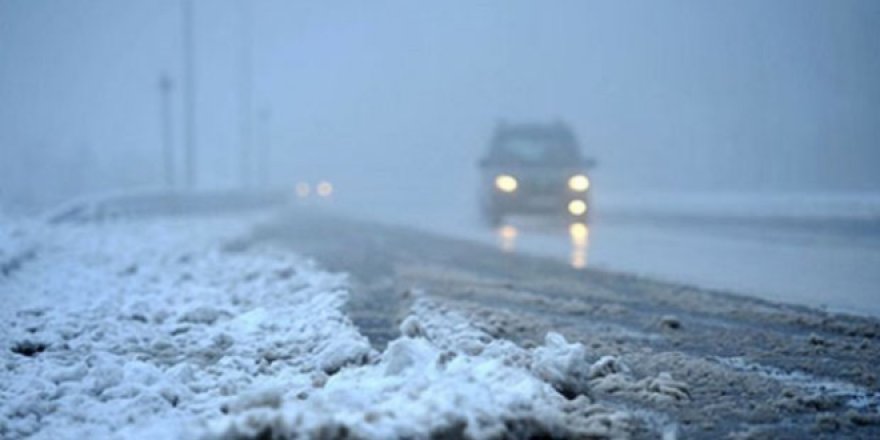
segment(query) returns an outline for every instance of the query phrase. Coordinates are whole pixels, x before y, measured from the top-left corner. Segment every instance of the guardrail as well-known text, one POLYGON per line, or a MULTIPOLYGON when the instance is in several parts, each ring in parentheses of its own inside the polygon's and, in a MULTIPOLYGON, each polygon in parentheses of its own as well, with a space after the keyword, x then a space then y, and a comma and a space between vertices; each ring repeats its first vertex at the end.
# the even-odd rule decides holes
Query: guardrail
POLYGON ((281 191, 210 191, 188 192, 156 190, 152 191, 97 195, 74 200, 50 211, 45 217, 46 221, 51 224, 108 220, 122 218, 185 215, 208 215, 264 209, 283 205, 289 201, 289 196, 281 191))

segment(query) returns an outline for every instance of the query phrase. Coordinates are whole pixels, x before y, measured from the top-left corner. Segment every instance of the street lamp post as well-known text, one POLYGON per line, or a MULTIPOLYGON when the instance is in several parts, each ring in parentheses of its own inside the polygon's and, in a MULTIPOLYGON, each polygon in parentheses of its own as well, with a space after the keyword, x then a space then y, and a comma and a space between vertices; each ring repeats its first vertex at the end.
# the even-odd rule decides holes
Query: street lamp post
POLYGON ((185 107, 184 111, 185 115, 185 180, 187 188, 192 189, 196 184, 197 161, 196 142, 195 93, 194 52, 193 17, 193 0, 182 0, 183 28, 184 78, 185 107))
POLYGON ((169 75, 162 73, 159 80, 160 102, 160 116, 162 133, 163 153, 163 167, 164 183, 167 188, 173 188, 175 184, 174 153, 173 146, 172 118, 171 105, 171 96, 173 88, 173 82, 169 75))
POLYGON ((271 127, 272 111, 268 108, 264 108, 260 113, 260 119, 262 123, 263 136, 258 153, 257 164, 258 168, 259 184, 264 188, 268 187, 272 182, 270 175, 270 161, 272 153, 272 136, 271 127))
POLYGON ((252 26, 252 7, 249 0, 239 0, 241 24, 241 44, 239 57, 240 69, 239 103, 240 131, 240 152, 239 161, 240 177, 242 186, 247 187, 253 184, 255 167, 253 153, 252 105, 253 83, 253 72, 252 49, 253 45, 252 26))

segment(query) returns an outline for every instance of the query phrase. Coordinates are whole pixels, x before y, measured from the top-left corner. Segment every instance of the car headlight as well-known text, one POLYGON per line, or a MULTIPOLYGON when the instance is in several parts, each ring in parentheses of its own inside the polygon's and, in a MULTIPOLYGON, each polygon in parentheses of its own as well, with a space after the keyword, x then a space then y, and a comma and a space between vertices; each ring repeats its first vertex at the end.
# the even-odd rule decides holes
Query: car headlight
POLYGON ((310 192, 310 186, 308 183, 304 182, 299 182, 298 184, 297 182, 295 189, 296 193, 299 198, 303 198, 308 197, 308 196, 310 192))
POLYGON ((513 192, 517 189, 518 185, 517 180, 513 176, 507 175, 498 175, 495 180, 495 185, 497 189, 503 192, 513 192))
POLYGON ((568 211, 573 215, 577 216, 582 215, 587 211, 587 207, 586 203, 582 200, 572 200, 568 205, 568 211))
POLYGON ((589 179, 585 175, 579 174, 573 176, 568 180, 568 184, 569 188, 573 191, 580 192, 585 192, 589 188, 590 184, 589 179))
POLYGON ((317 194, 322 197, 328 197, 332 195, 333 191, 333 187, 331 183, 327 181, 322 181, 317 185, 316 190, 317 194))

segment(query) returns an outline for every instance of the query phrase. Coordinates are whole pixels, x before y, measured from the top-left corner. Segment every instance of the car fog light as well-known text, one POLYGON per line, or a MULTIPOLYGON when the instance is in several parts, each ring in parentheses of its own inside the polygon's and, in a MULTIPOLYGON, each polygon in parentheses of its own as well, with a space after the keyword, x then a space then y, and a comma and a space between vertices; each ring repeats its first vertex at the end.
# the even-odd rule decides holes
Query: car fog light
POLYGON ((571 214, 576 216, 584 214, 587 210, 587 204, 582 200, 572 200, 568 205, 568 210, 571 214))

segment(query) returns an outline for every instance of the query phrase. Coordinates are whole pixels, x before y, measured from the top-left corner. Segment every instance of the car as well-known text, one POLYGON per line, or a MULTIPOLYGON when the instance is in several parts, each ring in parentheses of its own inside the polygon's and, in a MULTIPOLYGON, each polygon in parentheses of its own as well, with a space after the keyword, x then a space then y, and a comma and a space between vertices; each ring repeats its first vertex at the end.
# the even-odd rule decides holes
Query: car
POLYGON ((574 221, 586 223, 590 212, 591 182, 587 172, 596 165, 594 160, 584 158, 573 130, 565 123, 556 122, 548 124, 532 123, 511 124, 501 123, 497 125, 491 138, 487 154, 478 162, 481 173, 480 204, 482 215, 492 225, 500 225, 505 217, 512 214, 562 215, 574 221))

